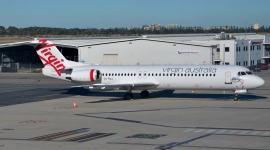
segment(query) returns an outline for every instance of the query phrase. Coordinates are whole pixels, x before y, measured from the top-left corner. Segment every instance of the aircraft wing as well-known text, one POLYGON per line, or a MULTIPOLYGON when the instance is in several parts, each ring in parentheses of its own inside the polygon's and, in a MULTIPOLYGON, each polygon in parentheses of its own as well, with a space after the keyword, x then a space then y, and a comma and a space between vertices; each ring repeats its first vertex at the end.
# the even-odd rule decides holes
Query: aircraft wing
POLYGON ((147 89, 152 88, 158 86, 158 84, 152 83, 129 83, 123 84, 125 83, 122 83, 118 84, 97 84, 89 85, 73 86, 74 87, 80 87, 89 88, 91 90, 118 90, 139 89, 147 89))

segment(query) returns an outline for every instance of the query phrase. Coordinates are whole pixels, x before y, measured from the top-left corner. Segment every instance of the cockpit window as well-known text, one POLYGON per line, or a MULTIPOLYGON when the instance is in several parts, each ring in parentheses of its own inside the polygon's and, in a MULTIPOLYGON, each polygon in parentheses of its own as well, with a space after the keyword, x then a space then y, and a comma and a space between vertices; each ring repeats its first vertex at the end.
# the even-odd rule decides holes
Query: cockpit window
POLYGON ((249 75, 253 75, 254 74, 250 71, 245 72, 249 75))
POLYGON ((241 72, 241 75, 246 75, 246 72, 241 72))
POLYGON ((242 71, 243 72, 238 72, 238 76, 249 75, 253 75, 253 73, 249 71, 246 72, 242 71))

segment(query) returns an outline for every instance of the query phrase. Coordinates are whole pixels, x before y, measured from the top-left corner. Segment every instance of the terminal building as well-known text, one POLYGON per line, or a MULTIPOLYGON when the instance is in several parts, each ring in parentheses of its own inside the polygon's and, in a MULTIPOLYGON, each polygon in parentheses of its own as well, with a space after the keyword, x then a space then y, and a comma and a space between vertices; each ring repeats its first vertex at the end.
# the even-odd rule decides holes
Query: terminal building
MULTIPOLYGON (((93 65, 151 65, 194 64, 234 65, 246 66, 255 65, 258 63, 270 63, 270 36, 250 33, 248 34, 231 34, 221 33, 219 34, 189 34, 167 35, 153 35, 133 37, 121 37, 99 38, 77 38, 55 39, 48 39, 56 44, 59 49, 67 59, 93 65)), ((42 65, 33 48, 29 46, 14 46, 11 44, 7 46, 0 45, 0 65, 2 71, 15 64, 17 69, 41 68, 42 65)))

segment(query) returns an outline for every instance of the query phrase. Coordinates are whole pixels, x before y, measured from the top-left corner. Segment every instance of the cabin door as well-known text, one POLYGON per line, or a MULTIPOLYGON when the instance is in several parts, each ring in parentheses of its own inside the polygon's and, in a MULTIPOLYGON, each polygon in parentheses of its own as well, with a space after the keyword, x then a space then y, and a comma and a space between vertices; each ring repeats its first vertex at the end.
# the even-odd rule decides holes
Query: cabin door
POLYGON ((225 84, 232 84, 231 76, 231 72, 227 71, 229 72, 225 72, 225 84))

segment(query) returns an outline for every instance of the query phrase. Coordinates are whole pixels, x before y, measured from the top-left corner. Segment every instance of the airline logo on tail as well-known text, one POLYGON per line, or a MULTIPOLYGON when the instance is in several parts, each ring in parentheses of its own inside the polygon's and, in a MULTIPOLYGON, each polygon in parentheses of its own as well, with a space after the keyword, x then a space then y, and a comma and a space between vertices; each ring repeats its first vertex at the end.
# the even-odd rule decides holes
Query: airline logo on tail
POLYGON ((60 70, 65 70, 66 66, 62 63, 64 63, 64 59, 60 59, 55 56, 56 53, 60 53, 53 43, 49 42, 46 41, 48 40, 38 40, 38 43, 42 43, 42 44, 35 47, 36 51, 37 51, 38 55, 42 61, 44 65, 45 66, 50 65, 55 71, 58 75, 59 76, 61 76, 60 70))

